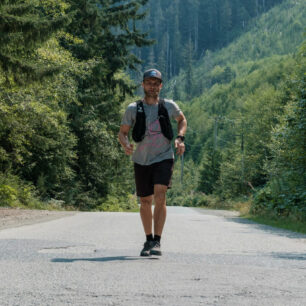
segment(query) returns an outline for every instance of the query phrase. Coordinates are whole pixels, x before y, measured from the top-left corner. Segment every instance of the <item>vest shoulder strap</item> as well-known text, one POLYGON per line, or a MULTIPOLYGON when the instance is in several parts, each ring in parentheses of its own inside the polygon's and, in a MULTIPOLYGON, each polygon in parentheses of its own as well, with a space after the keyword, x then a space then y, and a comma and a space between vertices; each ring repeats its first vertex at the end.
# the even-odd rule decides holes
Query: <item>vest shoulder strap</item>
POLYGON ((173 138, 173 132, 170 120, 168 111, 165 105, 165 100, 163 99, 162 98, 159 104, 158 112, 159 120, 161 128, 163 135, 171 141, 173 138))
POLYGON ((139 142, 143 140, 145 134, 146 126, 146 117, 145 115, 143 102, 140 100, 136 102, 136 120, 132 133, 132 137, 135 142, 139 142))
POLYGON ((139 111, 140 113, 143 112, 144 114, 144 107, 143 102, 142 100, 138 100, 137 102, 136 100, 136 110, 137 114, 139 111))
POLYGON ((159 109, 163 107, 165 107, 165 99, 160 99, 160 102, 158 104, 158 109, 159 109))

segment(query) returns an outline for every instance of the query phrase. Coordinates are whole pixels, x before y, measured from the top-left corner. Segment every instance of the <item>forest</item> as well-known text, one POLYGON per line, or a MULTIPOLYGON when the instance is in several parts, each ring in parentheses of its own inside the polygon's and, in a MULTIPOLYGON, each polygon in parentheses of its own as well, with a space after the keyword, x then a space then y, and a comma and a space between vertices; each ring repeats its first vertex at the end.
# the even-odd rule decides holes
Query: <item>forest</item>
POLYGON ((205 206, 218 201, 227 202, 234 200, 251 202, 251 211, 255 214, 266 214, 274 216, 290 216, 298 220, 305 220, 306 200, 305 185, 306 181, 305 170, 305 45, 304 37, 305 21, 305 4, 293 1, 284 1, 250 22, 247 30, 225 47, 214 51, 207 50, 205 55, 184 71, 169 81, 164 94, 180 101, 188 120, 189 125, 186 142, 187 148, 184 185, 171 191, 171 201, 175 205, 205 206))
POLYGON ((157 65, 165 78, 170 79, 181 71, 181 69, 185 70, 192 62, 200 59, 208 51, 214 51, 224 47, 241 34, 248 29, 252 20, 282 1, 280 0, 243 0, 225 0, 221 1, 215 0, 188 0, 184 1, 180 0, 159 0, 155 1, 149 1, 146 7, 148 10, 148 16, 144 20, 140 21, 141 27, 149 33, 150 37, 158 42, 151 47, 134 49, 134 53, 143 60, 142 70, 151 66, 157 65))
POLYGON ((74 0, 11 1, 1 0, 0 5, 0 199, 1 206, 52 207, 72 207, 78 209, 96 209, 107 210, 109 206, 122 206, 126 208, 135 205, 135 200, 130 196, 127 162, 117 140, 121 106, 126 97, 133 94, 134 86, 124 72, 127 68, 132 69, 141 61, 129 51, 131 47, 150 45, 152 42, 142 30, 132 24, 146 16, 140 10, 146 1, 140 0, 119 3, 115 0, 84 1, 74 0), (112 195, 116 200, 107 198, 112 195))
POLYGON ((176 160, 173 188, 169 191, 169 205, 208 206, 213 202, 249 201, 252 213, 289 217, 302 221, 306 221, 305 126, 305 32, 306 8, 303 1, 282 0, 210 0, 132 0, 128 1, 106 0, 0 0, 0 206, 94 210, 137 210, 131 161, 124 155, 116 137, 125 106, 142 93, 139 86, 143 69, 155 67, 163 73, 165 84, 162 95, 178 102, 188 120, 184 174, 181 178, 180 160, 176 160))

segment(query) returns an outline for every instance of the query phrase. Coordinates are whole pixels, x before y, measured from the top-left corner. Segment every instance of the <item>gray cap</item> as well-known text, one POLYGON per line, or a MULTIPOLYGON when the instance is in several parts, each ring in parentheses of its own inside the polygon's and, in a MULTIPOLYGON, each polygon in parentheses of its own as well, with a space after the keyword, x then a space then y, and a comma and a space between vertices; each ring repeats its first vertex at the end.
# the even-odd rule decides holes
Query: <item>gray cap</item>
POLYGON ((150 69, 146 71, 145 71, 143 75, 143 80, 147 79, 148 78, 156 78, 162 81, 162 77, 161 72, 156 69, 150 69))

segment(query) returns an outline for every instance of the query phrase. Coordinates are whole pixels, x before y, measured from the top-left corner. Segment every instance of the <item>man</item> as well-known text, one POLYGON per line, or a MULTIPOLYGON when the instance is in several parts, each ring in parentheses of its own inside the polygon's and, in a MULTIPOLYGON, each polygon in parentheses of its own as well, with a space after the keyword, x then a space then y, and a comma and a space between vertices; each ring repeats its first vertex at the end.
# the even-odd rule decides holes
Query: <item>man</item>
POLYGON ((174 155, 171 144, 172 130, 169 117, 173 118, 177 121, 178 133, 175 142, 176 154, 181 155, 185 152, 184 137, 187 126, 186 118, 176 103, 170 100, 160 99, 159 95, 162 88, 162 77, 160 72, 155 69, 151 69, 144 72, 142 85, 144 92, 144 98, 140 101, 130 104, 125 113, 122 120, 119 135, 119 140, 127 155, 133 155, 134 168, 137 196, 140 196, 140 213, 146 237, 146 241, 140 255, 142 256, 161 255, 160 244, 161 237, 166 218, 166 191, 170 187, 174 161, 174 155), (128 133, 133 126, 133 139, 136 139, 137 146, 134 153, 134 146, 128 141, 128 133), (155 203, 154 214, 152 215, 152 204, 153 198, 155 203), (154 221, 154 238, 152 231, 152 217, 154 221), (161 121, 162 116, 165 120, 161 121))

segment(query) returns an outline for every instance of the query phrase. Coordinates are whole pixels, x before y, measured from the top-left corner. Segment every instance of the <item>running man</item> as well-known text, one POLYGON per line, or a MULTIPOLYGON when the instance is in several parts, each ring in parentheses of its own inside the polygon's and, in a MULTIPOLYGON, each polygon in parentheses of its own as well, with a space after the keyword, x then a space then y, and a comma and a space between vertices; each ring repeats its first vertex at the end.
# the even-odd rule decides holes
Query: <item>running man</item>
POLYGON ((151 69, 144 72, 142 85, 144 92, 144 98, 129 105, 124 115, 122 120, 118 137, 121 144, 127 155, 132 155, 132 160, 134 163, 134 170, 137 196, 140 196, 140 214, 146 238, 143 248, 139 256, 161 255, 160 241, 166 218, 166 194, 167 190, 171 185, 171 177, 173 172, 174 158, 174 153, 171 145, 171 141, 173 134, 169 118, 174 118, 177 122, 177 128, 178 132, 175 141, 176 153, 181 156, 185 152, 184 137, 187 127, 187 122, 184 115, 176 103, 171 100, 161 99, 159 95, 163 85, 161 73, 155 69, 151 69), (128 135, 131 128, 133 128, 133 138, 137 145, 135 152, 133 144, 129 142, 128 135), (152 206, 153 198, 155 204, 153 216, 152 213, 152 206), (152 229, 152 218, 154 222, 154 237, 152 229))

